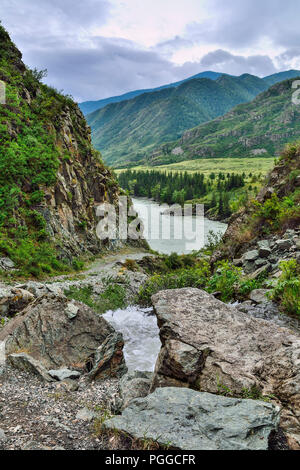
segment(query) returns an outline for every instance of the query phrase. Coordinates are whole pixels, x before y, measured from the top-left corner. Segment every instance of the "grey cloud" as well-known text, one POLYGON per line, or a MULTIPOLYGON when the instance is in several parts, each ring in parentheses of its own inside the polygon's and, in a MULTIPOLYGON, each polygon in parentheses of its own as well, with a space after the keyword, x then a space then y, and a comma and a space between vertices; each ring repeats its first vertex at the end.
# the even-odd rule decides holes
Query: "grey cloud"
POLYGON ((236 75, 240 75, 244 73, 249 73, 255 75, 265 76, 276 72, 277 71, 271 59, 267 56, 256 55, 247 57, 238 55, 234 55, 226 51, 220 49, 209 53, 201 59, 200 64, 203 67, 236 75))
MULTIPOLYGON (((32 49, 27 56, 30 63, 34 62, 38 68, 48 68, 47 82, 52 85, 69 93, 79 100, 102 98, 140 88, 154 87, 183 78, 183 75, 193 68, 188 64, 183 68, 175 66, 170 62, 161 57, 155 52, 139 49, 128 41, 103 38, 95 38, 94 47, 78 48, 64 48, 63 42, 51 43, 51 47, 47 47, 32 49)), ((192 69, 198 71, 199 67, 192 69)))
POLYGON ((195 41, 209 43, 216 43, 221 44, 226 47, 232 47, 237 48, 248 47, 258 42, 260 39, 267 38, 277 46, 290 47, 296 46, 300 40, 299 18, 300 12, 300 3, 296 0, 252 0, 215 0, 206 0, 207 9, 210 11, 212 20, 201 23, 193 23, 187 26, 185 37, 195 41))

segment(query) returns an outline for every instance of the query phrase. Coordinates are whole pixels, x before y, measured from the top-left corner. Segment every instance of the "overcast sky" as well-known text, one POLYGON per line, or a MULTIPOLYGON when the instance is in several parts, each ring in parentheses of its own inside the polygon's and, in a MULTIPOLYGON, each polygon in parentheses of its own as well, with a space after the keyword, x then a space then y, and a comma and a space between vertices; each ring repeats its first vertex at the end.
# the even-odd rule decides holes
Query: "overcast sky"
POLYGON ((137 89, 154 87, 176 81, 206 70, 213 70, 238 75, 246 72, 261 76, 292 68, 300 69, 300 30, 299 26, 300 0, 0 0, 0 19, 23 54, 24 62, 32 68, 48 69, 47 83, 74 96, 77 101, 100 99, 137 89))

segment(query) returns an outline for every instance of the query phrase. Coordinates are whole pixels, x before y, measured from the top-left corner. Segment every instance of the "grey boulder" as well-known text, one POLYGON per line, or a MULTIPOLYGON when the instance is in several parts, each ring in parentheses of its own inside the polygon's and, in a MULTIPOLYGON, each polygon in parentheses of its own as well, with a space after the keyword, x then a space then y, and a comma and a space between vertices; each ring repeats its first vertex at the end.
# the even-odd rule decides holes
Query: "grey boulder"
POLYGON ((251 292, 249 296, 249 299, 258 304, 263 303, 265 303, 269 301, 267 295, 270 291, 271 290, 263 289, 256 289, 251 292))
POLYGON ((134 399, 147 396, 150 392, 150 389, 153 377, 153 373, 151 372, 134 371, 134 372, 131 371, 124 375, 120 381, 120 388, 122 403, 122 409, 126 408, 130 403, 134 399))
POLYGON ((121 416, 114 417, 104 423, 104 427, 109 430, 115 430, 126 433, 138 440, 150 439, 164 446, 169 446, 183 450, 267 450, 269 438, 272 432, 277 430, 279 422, 280 408, 269 403, 251 400, 234 399, 205 393, 200 393, 190 389, 182 388, 160 388, 147 397, 134 400, 123 412, 121 416))
POLYGON ((272 322, 255 318, 221 302, 211 295, 198 289, 182 289, 162 291, 152 297, 155 312, 157 316, 162 344, 155 369, 151 392, 160 387, 187 387, 204 392, 217 393, 224 389, 230 390, 231 396, 242 397, 246 391, 256 390, 262 395, 273 395, 283 408, 281 426, 291 440, 296 440, 300 446, 300 338, 287 328, 282 328, 272 322))
POLYGON ((0 333, 0 339, 6 339, 6 354, 13 354, 24 350, 35 359, 41 362, 46 369, 58 369, 64 367, 83 371, 87 360, 114 330, 104 318, 98 315, 91 309, 80 302, 70 301, 64 296, 47 295, 40 298, 26 309, 25 313, 14 318, 0 333), (70 305, 73 305, 72 315, 70 315, 70 305))

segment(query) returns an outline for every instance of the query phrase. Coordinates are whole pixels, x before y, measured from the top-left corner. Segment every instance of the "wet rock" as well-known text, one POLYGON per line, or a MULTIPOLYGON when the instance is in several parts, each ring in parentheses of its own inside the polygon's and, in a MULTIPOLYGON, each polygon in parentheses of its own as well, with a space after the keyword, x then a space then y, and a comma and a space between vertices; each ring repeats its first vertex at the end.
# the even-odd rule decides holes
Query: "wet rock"
POLYGON ((243 396, 243 390, 257 390, 262 394, 273 394, 283 407, 282 427, 287 434, 300 441, 300 338, 288 329, 281 328, 272 322, 257 319, 219 301, 205 292, 197 289, 180 289, 158 292, 152 299, 159 326, 162 345, 156 365, 153 382, 151 387, 152 391, 159 387, 180 386, 217 394, 222 386, 228 387, 234 396, 243 396))
POLYGON ((185 388, 160 388, 147 397, 134 400, 123 412, 121 416, 115 417, 103 423, 106 429, 115 429, 120 432, 124 432, 137 439, 150 439, 162 445, 168 444, 173 447, 183 450, 268 450, 268 440, 272 432, 278 428, 279 420, 279 407, 263 402, 251 400, 234 399, 205 393, 201 393, 185 388))
POLYGON ((29 355, 24 353, 18 354, 12 354, 8 356, 7 360, 8 364, 14 368, 24 371, 30 372, 38 376, 42 380, 48 382, 53 382, 54 380, 48 373, 41 363, 33 358, 29 355))
POLYGON ((256 289, 251 292, 249 296, 249 299, 258 304, 260 303, 264 303, 269 301, 267 295, 270 291, 271 290, 263 289, 256 289))
POLYGON ((26 351, 35 359, 41 362, 46 369, 70 368, 84 369, 87 358, 96 351, 99 347, 114 330, 102 317, 96 314, 88 307, 82 303, 73 301, 72 305, 78 309, 76 317, 69 319, 70 312, 69 308, 70 302, 67 298, 48 295, 40 298, 21 315, 12 320, 0 333, 3 340, 7 336, 6 347, 6 354, 13 354, 22 349, 26 351))
POLYGON ((135 372, 129 372, 123 376, 120 382, 120 387, 122 403, 122 409, 126 408, 132 400, 138 398, 147 396, 150 392, 150 389, 153 377, 153 373, 149 372, 133 371, 135 372))
POLYGON ((79 372, 70 370, 71 369, 63 368, 65 369, 53 370, 49 370, 48 372, 51 377, 57 380, 62 381, 63 381, 67 379, 76 379, 80 378, 81 374, 79 372))
POLYGON ((113 333, 108 337, 89 360, 87 366, 92 368, 89 374, 89 380, 103 380, 109 377, 121 377, 127 373, 127 369, 123 353, 124 341, 121 333, 113 333))

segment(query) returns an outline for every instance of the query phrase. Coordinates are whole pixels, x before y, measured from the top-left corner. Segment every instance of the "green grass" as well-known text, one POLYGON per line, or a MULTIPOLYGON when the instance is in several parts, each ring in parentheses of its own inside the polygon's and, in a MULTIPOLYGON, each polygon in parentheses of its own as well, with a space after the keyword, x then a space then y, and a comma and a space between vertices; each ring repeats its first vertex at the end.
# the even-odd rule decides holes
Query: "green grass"
POLYGON ((97 313, 99 314, 103 314, 109 310, 113 310, 125 308, 127 306, 126 301, 126 291, 124 287, 118 284, 116 280, 111 278, 106 278, 108 279, 103 280, 105 287, 104 291, 100 295, 96 296, 93 292, 93 288, 89 285, 79 288, 73 286, 68 290, 65 291, 65 295, 70 299, 73 299, 81 302, 87 305, 97 313))
MULTIPOLYGON (((189 160, 172 164, 153 167, 147 166, 137 166, 132 168, 132 170, 138 170, 142 171, 153 170, 163 172, 191 172, 189 173, 199 172, 208 175, 213 172, 217 173, 222 172, 227 173, 227 172, 240 174, 245 173, 260 174, 265 175, 274 167, 274 158, 269 158, 257 157, 255 158, 214 158, 194 160, 189 160)), ((119 174, 126 169, 115 170, 115 174, 119 174)))

